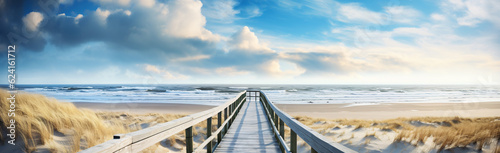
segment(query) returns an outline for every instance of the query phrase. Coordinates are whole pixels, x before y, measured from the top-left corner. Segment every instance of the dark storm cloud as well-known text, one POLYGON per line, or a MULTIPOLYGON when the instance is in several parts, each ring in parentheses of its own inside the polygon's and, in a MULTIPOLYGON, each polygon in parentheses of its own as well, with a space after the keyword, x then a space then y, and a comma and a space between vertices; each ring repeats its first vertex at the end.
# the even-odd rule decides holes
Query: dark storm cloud
MULTIPOLYGON (((36 28, 38 34, 22 46, 28 51, 43 51, 43 56, 29 56, 34 54, 23 54, 26 60, 23 64, 25 68, 35 69, 40 66, 51 71, 71 72, 80 69, 84 71, 95 71, 111 65, 117 66, 121 69, 140 69, 141 65, 148 64, 157 65, 161 67, 168 67, 169 61, 179 58, 201 55, 210 57, 195 61, 177 62, 173 69, 188 75, 199 75, 194 72, 185 70, 185 66, 212 70, 220 68, 229 67, 242 71, 262 72, 262 64, 276 59, 278 55, 273 51, 259 43, 255 34, 245 27, 227 41, 205 29, 205 18, 201 13, 201 3, 197 1, 174 1, 162 2, 156 1, 155 6, 147 6, 133 5, 121 6, 110 4, 102 5, 93 10, 87 10, 81 14, 67 15, 61 12, 50 14, 45 13, 40 9, 34 9, 23 13, 22 9, 23 3, 7 4, 18 7, 15 9, 2 9, 2 36, 11 31, 21 31, 14 28, 24 26, 23 19, 29 12, 39 12, 43 14, 42 24, 36 28), (216 43, 226 43, 230 50, 222 50, 216 43), (236 44, 250 41, 250 46, 239 48, 236 44), (4 20, 14 20, 14 22, 4 22, 4 20)), ((2 38, 2 44, 6 44, 6 39, 2 38)), ((36 1, 29 1, 24 3, 33 3, 36 1)))
MULTIPOLYGON (((156 17, 158 12, 158 8, 145 8, 133 7, 122 9, 107 10, 103 9, 95 10, 87 10, 81 18, 76 19, 76 16, 67 16, 63 14, 55 15, 55 13, 44 13, 35 1, 9 1, 3 1, 0 17, 0 45, 5 46, 11 43, 7 37, 9 33, 14 33, 20 36, 23 43, 18 43, 30 51, 41 51, 48 42, 62 48, 71 48, 89 42, 104 42, 111 46, 115 46, 117 50, 125 48, 130 50, 134 50, 145 53, 148 52, 155 52, 174 57, 198 54, 205 51, 212 52, 215 46, 215 41, 211 40, 203 40, 197 37, 179 37, 170 35, 163 32, 165 24, 171 24, 167 19, 158 21, 156 17), (23 4, 35 8, 27 12, 37 11, 43 14, 43 25, 39 26, 38 31, 33 35, 29 33, 30 35, 27 39, 22 30, 24 25, 22 20, 25 15, 23 12, 23 4), (106 17, 102 16, 103 11, 106 17)), ((184 20, 190 20, 189 18, 184 20)))
POLYGON ((144 53, 153 53, 155 52, 175 57, 194 54, 198 54, 209 48, 215 47, 214 42, 206 41, 196 38, 178 38, 166 35, 162 33, 155 21, 151 18, 150 14, 138 11, 129 16, 123 11, 117 11, 109 15, 104 22, 100 20, 98 15, 92 12, 87 16, 83 17, 77 21, 74 17, 64 16, 58 16, 42 30, 48 32, 51 36, 51 42, 57 46, 66 47, 72 47, 86 42, 99 41, 108 43, 110 45, 117 47, 117 49, 126 48, 144 53))
MULTIPOLYGON (((23 6, 30 6, 37 7, 35 1, 13 0, 3 0, 0 4, 0 48, 7 48, 8 45, 17 45, 17 47, 24 47, 29 50, 36 51, 41 51, 47 42, 38 32, 31 32, 27 30, 22 20, 23 16, 23 6)), ((44 5, 48 3, 40 3, 44 5)))

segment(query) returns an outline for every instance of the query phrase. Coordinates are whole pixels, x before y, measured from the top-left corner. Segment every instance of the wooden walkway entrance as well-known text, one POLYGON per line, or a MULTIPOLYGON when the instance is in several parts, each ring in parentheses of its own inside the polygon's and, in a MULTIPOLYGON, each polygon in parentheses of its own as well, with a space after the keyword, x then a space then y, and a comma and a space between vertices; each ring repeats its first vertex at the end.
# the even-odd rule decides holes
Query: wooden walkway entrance
POLYGON ((280 147, 278 142, 274 137, 273 130, 269 121, 266 116, 265 111, 260 101, 253 99, 255 100, 248 100, 242 107, 239 114, 236 117, 232 124, 227 133, 222 140, 219 146, 218 145, 214 153, 221 153, 236 152, 240 153, 244 152, 257 153, 270 153, 281 152, 280 147))
POLYGON ((179 119, 160 124, 141 130, 125 134, 118 134, 113 136, 113 139, 87 149, 80 152, 83 153, 135 153, 140 152, 146 148, 180 132, 184 130, 186 141, 185 153, 195 153, 226 153, 231 152, 242 153, 246 152, 271 153, 279 152, 286 153, 297 153, 297 138, 299 137, 311 147, 311 153, 333 153, 356 152, 335 142, 334 142, 304 125, 275 106, 262 91, 243 91, 236 97, 223 104, 211 109, 184 117, 179 119), (193 126, 204 121, 207 123, 207 137, 204 142, 200 144, 195 149, 193 143, 193 126), (214 132, 212 129, 212 117, 217 114, 217 128, 214 132), (285 126, 289 127, 289 132, 290 142, 285 141, 285 126))

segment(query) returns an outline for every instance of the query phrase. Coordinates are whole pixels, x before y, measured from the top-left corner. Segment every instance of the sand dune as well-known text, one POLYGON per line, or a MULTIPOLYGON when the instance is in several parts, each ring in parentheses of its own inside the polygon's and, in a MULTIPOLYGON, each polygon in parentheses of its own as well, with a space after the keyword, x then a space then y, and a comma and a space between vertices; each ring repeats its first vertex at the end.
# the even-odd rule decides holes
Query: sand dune
MULTIPOLYGON (((333 140, 359 152, 436 152, 440 151, 455 152, 500 152, 499 142, 500 136, 500 124, 499 103, 490 102, 488 103, 430 104, 395 104, 361 105, 334 104, 326 105, 321 104, 299 105, 277 105, 282 109, 306 125, 333 140)), ((212 108, 213 106, 173 104, 151 104, 146 103, 134 104, 76 103, 65 103, 39 95, 25 93, 18 95, 17 107, 22 109, 18 111, 20 124, 33 126, 19 126, 20 144, 14 147, 5 143, 6 114, 1 113, 2 129, 2 139, 4 143, 0 148, 1 152, 75 152, 109 140, 113 134, 126 133, 147 128, 156 124, 170 121, 192 113, 212 108)), ((143 152, 185 152, 184 132, 181 132, 144 150, 143 152)), ((194 141, 195 147, 206 139, 206 123, 202 122, 194 127, 194 141)), ((299 152, 310 152, 309 146, 299 139, 299 152)), ((4 91, 0 91, 0 95, 3 104, 8 94, 4 91)), ((0 105, 2 112, 8 109, 7 105, 0 105)), ((216 120, 214 120, 212 130, 216 130, 216 120)), ((288 134, 285 140, 290 141, 288 134)))

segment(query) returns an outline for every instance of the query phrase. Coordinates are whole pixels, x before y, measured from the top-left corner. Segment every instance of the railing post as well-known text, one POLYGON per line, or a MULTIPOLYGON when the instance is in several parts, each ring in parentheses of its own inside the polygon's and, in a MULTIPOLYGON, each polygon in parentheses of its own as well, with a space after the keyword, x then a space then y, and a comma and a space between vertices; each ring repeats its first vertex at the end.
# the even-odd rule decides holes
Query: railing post
MULTIPOLYGON (((227 106, 224 110, 224 123, 227 119, 228 115, 228 111, 227 106)), ((224 130, 224 136, 227 132, 228 128, 228 124, 225 124, 224 128, 223 132, 224 130)))
POLYGON ((284 123, 282 119, 280 117, 279 122, 279 127, 280 125, 279 131, 282 138, 285 139, 284 127, 284 123))
POLYGON ((291 148, 290 149, 292 153, 297 153, 297 134, 291 129, 290 128, 291 135, 290 133, 291 137, 291 145, 290 143, 291 148))
POLYGON ((279 118, 277 114, 275 112, 274 117, 275 115, 274 122, 275 125, 277 130, 279 128, 278 125, 278 120, 279 118))
MULTIPOLYGON (((232 103, 231 106, 231 114, 232 114, 236 113, 234 111, 235 105, 234 104, 236 103, 232 103)), ((234 120, 234 117, 236 116, 232 115, 234 116, 230 118, 231 126, 234 120)))
MULTIPOLYGON (((228 115, 226 116, 231 116, 232 112, 231 110, 232 104, 231 104, 227 107, 228 111, 227 110, 228 115)), ((232 121, 230 117, 229 120, 227 124, 228 129, 230 127, 232 122, 230 121, 232 121)))
POLYGON ((186 153, 192 153, 193 151, 193 139, 192 130, 192 126, 188 128, 185 131, 186 148, 186 153))
MULTIPOLYGON (((212 133, 212 117, 209 117, 207 120, 207 138, 211 137, 212 133)), ((212 153, 212 141, 210 141, 207 146, 207 153, 212 153)))
POLYGON ((231 104, 233 105, 232 110, 233 114, 235 110, 235 107, 237 107, 236 103, 231 104))
MULTIPOLYGON (((222 120, 222 112, 219 112, 218 115, 218 123, 217 128, 220 129, 221 128, 222 120)), ((220 143, 222 139, 222 132, 219 132, 217 137, 218 143, 220 143)))

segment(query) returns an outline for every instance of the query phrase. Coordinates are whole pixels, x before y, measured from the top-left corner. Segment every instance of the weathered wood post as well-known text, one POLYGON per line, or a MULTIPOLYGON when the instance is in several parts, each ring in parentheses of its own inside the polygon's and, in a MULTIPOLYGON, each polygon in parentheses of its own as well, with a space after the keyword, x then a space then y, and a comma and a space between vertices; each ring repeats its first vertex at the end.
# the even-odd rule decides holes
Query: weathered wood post
MULTIPOLYGON (((227 106, 224 110, 224 123, 227 119, 228 115, 228 111, 227 106)), ((224 136, 227 132, 228 128, 228 124, 225 124, 224 128, 223 132, 224 130, 224 136)))
POLYGON ((186 148, 186 153, 192 153, 193 151, 193 139, 192 130, 192 126, 188 128, 185 131, 186 148))
MULTIPOLYGON (((228 113, 228 117, 231 116, 232 113, 231 108, 232 110, 232 105, 231 104, 227 107, 228 111, 227 109, 228 113)), ((228 130, 231 125, 231 118, 227 119, 229 120, 227 124, 227 128, 228 130)))
MULTIPOLYGON (((219 112, 218 115, 218 123, 217 128, 220 129, 221 128, 222 120, 222 112, 219 112)), ((222 139, 222 132, 219 132, 217 136, 217 140, 219 144, 220 144, 220 143, 222 139)))
POLYGON ((279 117, 277 113, 275 113, 274 123, 276 127, 276 129, 280 128, 278 126, 278 121, 279 117))
POLYGON ((297 153, 297 134, 291 129, 290 128, 291 136, 291 146, 290 144, 291 148, 290 149, 292 153, 297 153))
MULTIPOLYGON (((209 117, 207 120, 207 138, 211 137, 212 133, 212 117, 209 117)), ((207 145, 207 153, 212 153, 212 141, 210 141, 207 145)))
MULTIPOLYGON (((233 103, 229 106, 232 106, 230 108, 231 114, 232 114, 236 113, 234 111, 235 105, 234 104, 236 103, 233 103)), ((234 114, 233 117, 230 118, 230 126, 231 126, 234 120, 234 114)))
POLYGON ((283 121, 280 117, 279 122, 279 127, 280 125, 279 131, 282 138, 283 139, 285 139, 285 136, 284 123, 283 121))

